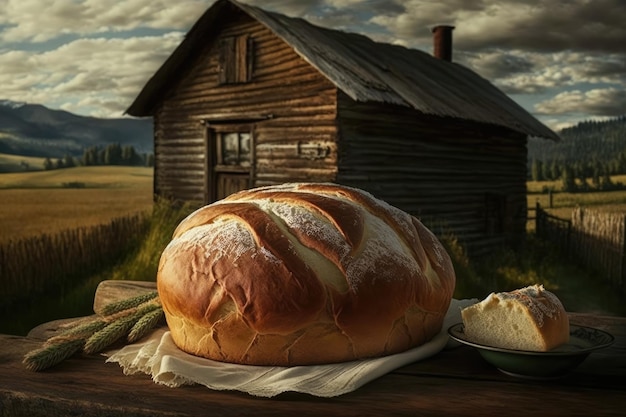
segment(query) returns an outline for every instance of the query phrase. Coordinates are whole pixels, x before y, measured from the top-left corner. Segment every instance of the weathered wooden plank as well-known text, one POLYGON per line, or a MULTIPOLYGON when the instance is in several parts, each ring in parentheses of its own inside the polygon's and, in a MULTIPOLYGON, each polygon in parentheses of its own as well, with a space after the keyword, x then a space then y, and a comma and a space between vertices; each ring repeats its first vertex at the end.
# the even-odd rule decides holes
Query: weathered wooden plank
MULTIPOLYGON (((4 415, 21 416, 68 415, 113 416, 180 416, 203 415, 209 410, 218 415, 341 415, 392 415, 473 416, 482 410, 509 416, 527 416, 530 412, 545 416, 585 416, 590 415, 621 416, 626 405, 626 318, 570 313, 571 323, 603 329, 613 334, 616 340, 612 346, 594 353, 569 375, 555 381, 539 382, 512 378, 499 372, 485 362, 474 349, 463 347, 444 351, 433 357, 395 370, 346 395, 327 399, 289 392, 271 399, 260 399, 242 393, 215 391, 199 386, 185 386, 173 389, 156 384, 146 375, 126 376, 116 364, 104 364, 104 358, 99 355, 77 356, 48 371, 37 373, 27 371, 20 361, 27 352, 40 346, 41 340, 0 334, 0 409, 4 415), (451 402, 451 396, 460 400, 451 402)), ((143 283, 112 281, 104 286, 119 287, 121 291, 111 290, 112 300, 128 295, 122 286, 150 286, 143 283)), ((97 293, 95 298, 102 297, 104 293, 97 293)))
MULTIPOLYGON (((571 416, 586 415, 591 409, 598 415, 619 415, 626 404, 623 388, 602 388, 570 386, 566 384, 540 384, 526 383, 504 378, 482 366, 473 366, 482 375, 449 377, 440 368, 434 376, 406 374, 403 370, 386 375, 352 393, 335 398, 323 399, 301 394, 288 393, 273 399, 260 399, 242 393, 213 391, 197 386, 189 386, 173 389, 155 384, 146 375, 125 376, 116 364, 104 364, 101 357, 93 356, 71 359, 51 372, 31 373, 20 368, 19 357, 37 345, 28 339, 0 336, 2 346, 13 346, 13 352, 9 353, 3 347, 3 356, 7 359, 0 364, 0 371, 5 376, 0 383, 0 405, 7 415, 19 416, 78 415, 101 416, 189 416, 205 415, 208 409, 213 414, 224 416, 257 415, 261 416, 294 415, 308 416, 395 415, 419 415, 448 416, 475 415, 476 410, 488 409, 492 412, 510 416, 524 416, 534 412, 546 416, 571 416), (450 401, 451 395, 463 401, 450 401), (574 388, 576 395, 570 395, 574 388)), ((443 353, 438 363, 460 363, 462 367, 480 360, 462 349, 443 353), (454 355, 465 356, 455 361, 450 358, 454 355)), ((412 372, 418 371, 420 364, 414 364, 412 372)))
POLYGON ((308 170, 283 168, 278 172, 275 170, 270 170, 266 171, 260 170, 257 173, 255 180, 255 185, 266 184, 270 183, 274 184, 278 184, 286 182, 311 181, 316 181, 325 182, 323 181, 333 182, 336 177, 336 169, 312 169, 308 170))
POLYGON ((161 147, 164 151, 168 151, 169 148, 176 148, 175 151, 188 152, 195 152, 201 149, 205 146, 204 139, 202 138, 203 128, 199 126, 196 130, 184 136, 178 135, 170 130, 163 129, 159 131, 159 135, 155 139, 155 146, 161 147))
POLYGON ((205 176, 203 166, 200 164, 195 166, 191 166, 188 164, 182 163, 180 164, 170 164, 164 167, 164 171, 160 172, 159 175, 155 175, 155 180, 159 182, 171 180, 172 184, 178 184, 190 181, 194 183, 202 183, 205 176), (172 175, 171 172, 177 172, 183 175, 172 175))
POLYGON ((176 100, 199 98, 199 92, 204 97, 211 99, 216 99, 219 97, 248 99, 261 96, 265 92, 272 90, 279 96, 289 96, 291 92, 289 87, 299 86, 317 91, 325 89, 332 88, 332 84, 320 77, 319 73, 312 72, 310 68, 303 67, 301 71, 290 67, 284 70, 277 70, 261 78, 254 78, 253 82, 234 85, 230 84, 218 86, 214 79, 199 80, 195 80, 194 84, 190 85, 186 89, 178 91, 177 95, 171 99, 176 100), (233 92, 236 92, 236 97, 233 96, 233 92))
POLYGON ((160 174, 158 174, 167 177, 171 176, 176 177, 186 177, 187 179, 191 179, 195 181, 200 181, 204 180, 203 166, 199 165, 194 167, 191 167, 187 165, 183 166, 176 165, 172 166, 161 167, 160 174))
MULTIPOLYGON (((313 85, 303 82, 303 83, 279 86, 277 85, 251 91, 241 92, 233 90, 226 94, 217 94, 213 95, 200 91, 193 95, 186 96, 183 100, 171 102, 173 106, 186 106, 193 101, 199 104, 195 112, 190 106, 187 114, 191 116, 207 115, 213 112, 221 114, 226 113, 236 114, 243 111, 255 114, 268 111, 260 110, 270 108, 275 110, 267 113, 275 114, 284 111, 290 111, 292 100, 300 100, 305 97, 322 101, 325 97, 323 104, 332 103, 333 89, 327 85, 321 84, 313 85)), ((181 113, 183 108, 179 107, 174 110, 181 113)))

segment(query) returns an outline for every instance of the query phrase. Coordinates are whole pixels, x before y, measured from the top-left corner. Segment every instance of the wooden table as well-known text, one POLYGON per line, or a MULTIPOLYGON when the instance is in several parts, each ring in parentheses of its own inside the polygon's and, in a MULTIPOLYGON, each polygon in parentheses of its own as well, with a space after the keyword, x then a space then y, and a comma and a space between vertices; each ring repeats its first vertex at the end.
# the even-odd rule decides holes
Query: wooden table
POLYGON ((62 415, 85 416, 275 416, 279 415, 312 416, 381 416, 396 415, 425 416, 484 416, 488 415, 511 416, 626 416, 626 317, 616 317, 570 314, 571 323, 603 329, 613 334, 617 341, 610 347, 593 353, 572 373, 558 380, 546 381, 523 380, 502 374, 484 361, 474 349, 465 346, 444 351, 429 359, 400 368, 348 394, 333 398, 319 398, 299 393, 286 393, 270 399, 254 397, 240 392, 213 391, 201 386, 168 387, 156 384, 146 374, 125 376, 118 364, 105 364, 103 356, 77 356, 49 370, 37 373, 26 370, 21 362, 24 354, 40 345, 42 338, 55 331, 58 323, 50 323, 27 337, 0 335, 0 416, 39 416, 62 415))

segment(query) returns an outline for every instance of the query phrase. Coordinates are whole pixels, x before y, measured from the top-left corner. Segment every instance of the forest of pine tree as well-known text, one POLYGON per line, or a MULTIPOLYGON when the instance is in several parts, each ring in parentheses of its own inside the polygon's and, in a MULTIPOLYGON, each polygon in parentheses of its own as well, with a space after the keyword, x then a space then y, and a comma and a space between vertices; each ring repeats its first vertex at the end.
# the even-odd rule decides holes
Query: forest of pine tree
POLYGON ((44 162, 44 168, 47 170, 63 168, 68 168, 76 166, 111 165, 136 166, 146 166, 150 167, 154 166, 154 154, 138 154, 132 145, 123 146, 117 143, 114 144, 110 144, 105 147, 95 146, 85 149, 81 158, 75 158, 69 155, 54 161, 47 157, 44 162))
POLYGON ((536 138, 530 138, 528 145, 528 178, 536 181, 547 180, 563 180, 563 191, 584 191, 588 189, 604 190, 617 188, 611 181, 610 175, 617 175, 626 174, 626 116, 621 116, 617 118, 605 121, 586 121, 557 132, 562 140, 558 142, 536 138))

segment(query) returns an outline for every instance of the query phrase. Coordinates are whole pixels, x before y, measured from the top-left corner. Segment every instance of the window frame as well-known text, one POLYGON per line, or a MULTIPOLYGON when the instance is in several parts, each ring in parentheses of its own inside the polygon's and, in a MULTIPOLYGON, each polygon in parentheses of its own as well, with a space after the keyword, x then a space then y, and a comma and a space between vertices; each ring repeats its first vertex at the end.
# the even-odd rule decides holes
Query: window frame
POLYGON ((218 43, 218 84, 223 85, 238 84, 250 82, 252 79, 254 67, 254 40, 249 34, 230 36, 221 38, 218 43))
POLYGON ((252 134, 248 131, 225 131, 221 132, 216 132, 216 167, 227 170, 234 169, 244 169, 249 170, 252 164, 252 134), (226 150, 225 141, 227 135, 237 135, 236 146, 236 163, 226 163, 225 152, 226 150), (242 160, 242 143, 244 135, 248 135, 248 159, 243 161, 242 160), (245 164, 241 162, 246 162, 245 164))

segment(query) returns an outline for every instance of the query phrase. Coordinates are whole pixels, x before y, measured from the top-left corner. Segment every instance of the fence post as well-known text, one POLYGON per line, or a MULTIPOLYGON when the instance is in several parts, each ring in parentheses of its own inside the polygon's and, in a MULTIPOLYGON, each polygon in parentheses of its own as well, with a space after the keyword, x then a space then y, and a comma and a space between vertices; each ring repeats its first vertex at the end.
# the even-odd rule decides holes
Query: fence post
POLYGON ((567 232, 566 247, 565 252, 570 258, 573 254, 572 247, 572 221, 570 221, 571 222, 568 222, 567 232))
POLYGON ((553 195, 551 187, 548 191, 549 195, 549 208, 552 209, 553 207, 553 195))

